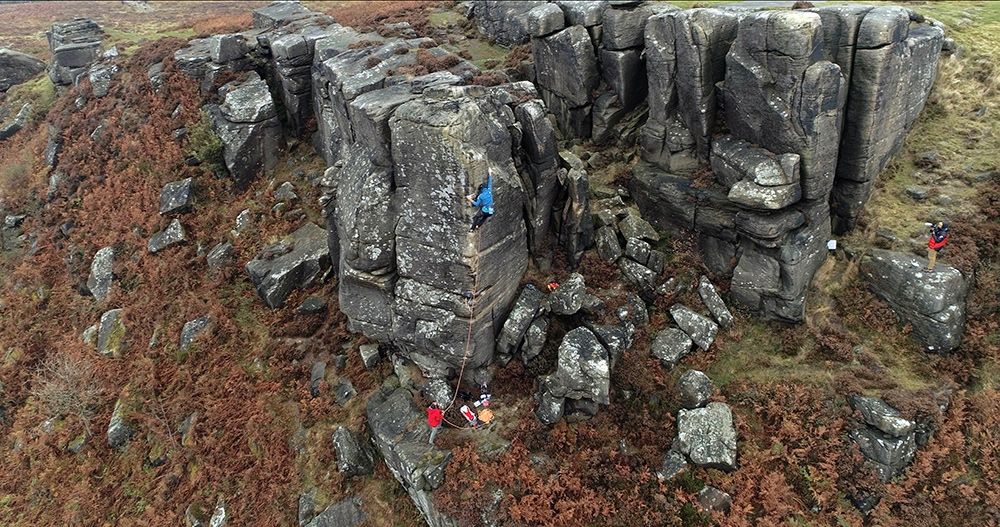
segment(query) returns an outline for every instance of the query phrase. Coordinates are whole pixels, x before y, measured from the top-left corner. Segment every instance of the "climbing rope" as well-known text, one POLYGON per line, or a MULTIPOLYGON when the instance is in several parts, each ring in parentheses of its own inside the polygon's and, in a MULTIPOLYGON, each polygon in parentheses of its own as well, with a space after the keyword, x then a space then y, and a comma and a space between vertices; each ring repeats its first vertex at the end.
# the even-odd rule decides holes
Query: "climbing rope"
MULTIPOLYGON (((478 290, 479 265, 481 246, 481 226, 476 232, 476 250, 474 263, 472 267, 473 271, 473 285, 471 293, 472 297, 469 301, 469 320, 467 337, 463 359, 455 389, 452 399, 442 413, 444 414, 455 405, 468 360, 470 355, 471 347, 471 339, 473 329, 478 290)), ((443 421, 453 428, 462 429, 476 429, 485 426, 487 423, 469 426, 461 426, 453 423, 443 416, 443 421)))

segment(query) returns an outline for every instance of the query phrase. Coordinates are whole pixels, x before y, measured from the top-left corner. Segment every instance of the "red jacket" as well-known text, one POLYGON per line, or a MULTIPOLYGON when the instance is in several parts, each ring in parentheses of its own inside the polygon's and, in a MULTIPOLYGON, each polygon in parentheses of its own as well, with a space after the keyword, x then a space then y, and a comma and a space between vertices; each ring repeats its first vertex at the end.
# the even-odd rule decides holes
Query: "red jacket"
POLYGON ((428 407, 427 411, 428 413, 428 423, 430 427, 436 427, 440 425, 443 418, 443 410, 439 408, 434 408, 428 407))
POLYGON ((933 250, 939 250, 945 246, 950 235, 948 226, 945 225, 940 228, 936 226, 932 228, 930 238, 928 242, 928 247, 933 250))

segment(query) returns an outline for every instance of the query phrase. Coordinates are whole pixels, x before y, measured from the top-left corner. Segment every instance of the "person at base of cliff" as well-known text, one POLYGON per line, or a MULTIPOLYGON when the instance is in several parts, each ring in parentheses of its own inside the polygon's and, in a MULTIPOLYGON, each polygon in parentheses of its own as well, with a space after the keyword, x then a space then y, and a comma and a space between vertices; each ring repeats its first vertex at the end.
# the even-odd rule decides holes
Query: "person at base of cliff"
POLYGON ((946 244, 949 238, 949 227, 947 223, 940 221, 930 227, 930 237, 928 243, 928 265, 925 271, 932 272, 939 252, 943 251, 946 244))
POLYGON ((471 195, 466 197, 472 202, 472 206, 481 207, 474 217, 470 230, 471 233, 481 227, 489 217, 493 215, 494 211, 493 204, 493 194, 492 171, 488 168, 488 178, 487 183, 479 185, 478 195, 474 201, 471 195))
POLYGON ((427 409, 428 418, 428 424, 431 429, 429 444, 434 445, 434 439, 441 427, 443 419, 443 411, 436 402, 432 402, 427 409))
POLYGON ((474 427, 479 425, 480 422, 475 412, 470 409, 468 405, 463 405, 460 409, 461 414, 466 418, 470 425, 474 427))

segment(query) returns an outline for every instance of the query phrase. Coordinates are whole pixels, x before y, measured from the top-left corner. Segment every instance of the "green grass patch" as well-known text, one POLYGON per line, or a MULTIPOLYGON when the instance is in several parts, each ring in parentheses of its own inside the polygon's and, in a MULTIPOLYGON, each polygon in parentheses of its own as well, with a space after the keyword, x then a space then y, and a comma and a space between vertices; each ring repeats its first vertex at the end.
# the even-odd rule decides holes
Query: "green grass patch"
POLYGON ((23 104, 30 102, 34 108, 30 117, 34 121, 43 120, 55 102, 55 89, 47 74, 43 72, 34 78, 23 83, 10 88, 7 93, 7 98, 11 105, 13 113, 18 111, 23 104))
POLYGON ((135 32, 119 30, 112 27, 104 27, 103 29, 109 36, 106 47, 114 45, 118 46, 120 51, 125 55, 129 55, 139 47, 140 43, 165 37, 175 37, 186 39, 194 35, 194 30, 190 28, 167 30, 156 30, 144 31, 142 30, 135 32))

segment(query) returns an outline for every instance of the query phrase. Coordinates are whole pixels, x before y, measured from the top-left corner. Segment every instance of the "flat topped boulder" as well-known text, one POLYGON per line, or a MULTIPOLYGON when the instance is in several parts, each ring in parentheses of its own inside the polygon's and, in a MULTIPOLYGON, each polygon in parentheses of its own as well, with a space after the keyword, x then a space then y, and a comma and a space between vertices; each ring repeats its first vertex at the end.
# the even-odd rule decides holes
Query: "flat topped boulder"
POLYGON ((45 70, 46 64, 42 61, 29 55, 6 48, 0 48, 0 92, 4 92, 12 86, 19 84, 31 78, 45 70))
POLYGON ((677 443, 678 450, 688 456, 693 464, 704 467, 730 471, 736 469, 736 457, 737 435, 730 408, 723 402, 713 402, 702 408, 678 411, 677 428, 678 432, 677 443))
POLYGON ((581 327, 570 331, 564 337, 558 350, 557 371, 546 378, 544 383, 552 395, 572 399, 588 399, 601 404, 609 404, 610 374, 609 354, 592 331, 581 327))
POLYGON ((317 283, 324 278, 331 265, 329 247, 327 243, 327 232, 322 228, 312 223, 308 223, 283 240, 266 248, 244 267, 247 272, 258 293, 268 306, 272 308, 281 307, 293 289, 304 289, 317 283))
POLYGON ((914 333, 930 352, 946 354, 958 347, 964 329, 966 314, 965 302, 971 285, 959 271, 943 262, 938 262, 933 272, 926 272, 927 259, 913 255, 872 248, 862 259, 860 271, 875 294, 886 302, 901 319, 913 326, 914 333))
POLYGON ((227 92, 223 104, 219 107, 222 113, 231 123, 254 123, 264 121, 277 115, 272 96, 266 83, 257 76, 227 92))

